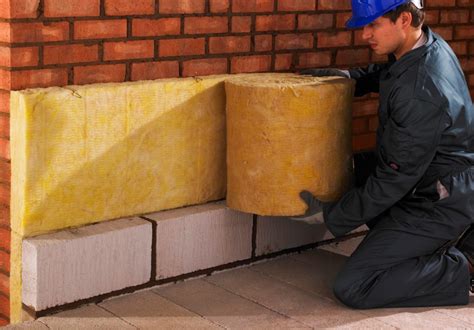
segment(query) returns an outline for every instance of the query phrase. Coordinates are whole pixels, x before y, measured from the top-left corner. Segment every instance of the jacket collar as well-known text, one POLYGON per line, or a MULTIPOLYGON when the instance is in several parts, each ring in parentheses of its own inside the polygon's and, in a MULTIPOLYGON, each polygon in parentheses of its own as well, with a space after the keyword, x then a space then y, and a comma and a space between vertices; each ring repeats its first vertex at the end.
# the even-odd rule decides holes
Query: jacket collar
POLYGON ((425 33, 427 38, 427 42, 422 46, 410 51, 403 55, 400 59, 396 60, 392 53, 389 57, 389 62, 393 63, 389 69, 389 73, 393 76, 399 77, 403 73, 410 67, 419 61, 419 59, 425 55, 428 51, 434 42, 436 42, 438 38, 436 34, 434 34, 428 26, 424 25, 422 28, 423 32, 425 33))

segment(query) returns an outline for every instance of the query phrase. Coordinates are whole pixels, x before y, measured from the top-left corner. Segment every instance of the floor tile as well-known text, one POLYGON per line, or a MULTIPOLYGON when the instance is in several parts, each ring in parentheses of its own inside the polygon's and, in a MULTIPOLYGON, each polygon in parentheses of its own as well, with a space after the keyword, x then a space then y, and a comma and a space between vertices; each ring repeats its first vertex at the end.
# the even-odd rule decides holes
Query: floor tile
POLYGON ((87 305, 76 309, 62 312, 52 315, 40 318, 39 321, 47 325, 48 329, 126 329, 134 329, 134 327, 107 311, 96 305, 87 305))
POLYGON ((207 281, 266 307, 270 309, 299 321, 304 324, 312 327, 321 328, 350 326, 352 327, 385 329, 394 328, 378 320, 369 318, 365 315, 356 311, 346 308, 337 303, 316 295, 308 293, 288 284, 249 269, 240 269, 232 272, 226 272, 214 275, 205 279, 207 281))
POLYGON ((347 258, 329 252, 318 250, 313 251, 281 258, 256 265, 250 268, 253 270, 267 275, 293 285, 306 291, 317 294, 336 300, 332 292, 332 287, 335 276, 344 263, 347 258))
POLYGON ((162 288, 153 290, 160 295, 206 318, 227 328, 257 329, 274 328, 310 329, 303 324, 236 295, 205 281, 201 280, 193 280, 162 288))
POLYGON ((472 324, 462 321, 445 314, 438 312, 436 308, 395 308, 393 309, 375 309, 362 311, 369 317, 374 318, 402 329, 463 329, 474 328, 472 324))
POLYGON ((141 329, 171 328, 180 329, 187 328, 204 329, 220 328, 220 327, 194 313, 183 308, 149 290, 128 295, 108 300, 98 304, 103 308, 116 315, 120 315, 122 319, 141 329))
POLYGON ((355 250, 362 241, 365 236, 361 236, 347 240, 333 243, 321 246, 319 249, 331 252, 349 257, 355 250))

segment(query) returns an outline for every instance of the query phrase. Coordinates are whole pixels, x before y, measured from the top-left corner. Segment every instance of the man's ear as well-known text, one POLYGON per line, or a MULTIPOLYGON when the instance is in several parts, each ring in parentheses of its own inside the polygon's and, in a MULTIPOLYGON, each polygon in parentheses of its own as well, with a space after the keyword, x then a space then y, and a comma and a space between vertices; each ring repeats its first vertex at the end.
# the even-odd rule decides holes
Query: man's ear
POLYGON ((409 12, 402 12, 399 17, 398 19, 403 28, 408 28, 411 26, 413 18, 411 13, 409 12))

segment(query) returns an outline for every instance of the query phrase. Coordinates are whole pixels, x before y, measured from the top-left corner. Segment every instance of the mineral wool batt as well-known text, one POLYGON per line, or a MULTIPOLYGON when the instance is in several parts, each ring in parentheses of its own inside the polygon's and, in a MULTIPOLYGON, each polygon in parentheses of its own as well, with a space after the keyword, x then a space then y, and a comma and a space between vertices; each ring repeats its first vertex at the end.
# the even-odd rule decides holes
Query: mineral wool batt
POLYGON ((307 207, 298 194, 303 190, 307 190, 323 201, 331 201, 337 199, 349 186, 352 174, 351 111, 354 83, 351 79, 332 77, 320 78, 294 75, 286 76, 253 76, 231 78, 225 82, 227 102, 227 205, 234 209, 260 215, 288 216, 304 214, 307 207))

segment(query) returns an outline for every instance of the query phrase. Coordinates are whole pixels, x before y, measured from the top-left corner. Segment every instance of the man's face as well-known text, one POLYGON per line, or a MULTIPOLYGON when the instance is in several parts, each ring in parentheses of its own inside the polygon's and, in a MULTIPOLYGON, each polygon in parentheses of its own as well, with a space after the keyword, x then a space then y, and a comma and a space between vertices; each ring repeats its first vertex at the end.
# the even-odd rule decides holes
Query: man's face
POLYGON ((364 27, 362 36, 365 41, 367 41, 374 52, 379 55, 387 55, 393 53, 397 55, 404 42, 405 34, 401 26, 400 18, 394 23, 388 18, 380 17, 364 27))

